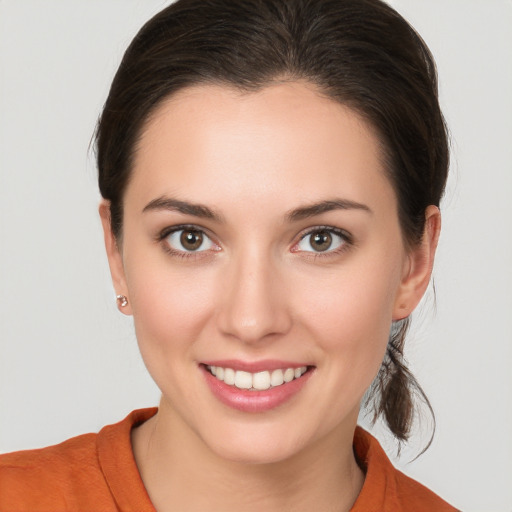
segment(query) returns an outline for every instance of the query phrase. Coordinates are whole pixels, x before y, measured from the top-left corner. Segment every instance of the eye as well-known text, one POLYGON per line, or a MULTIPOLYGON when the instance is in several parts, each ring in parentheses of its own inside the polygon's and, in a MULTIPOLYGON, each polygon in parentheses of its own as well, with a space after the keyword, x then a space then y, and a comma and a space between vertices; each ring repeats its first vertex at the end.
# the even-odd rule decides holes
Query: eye
POLYGON ((300 251, 321 253, 334 251, 350 241, 346 235, 331 228, 319 228, 304 235, 296 246, 296 250, 300 251))
POLYGON ((217 247, 207 235, 203 231, 193 228, 181 228, 183 229, 178 229, 172 232, 165 237, 166 242, 172 250, 182 252, 200 252, 212 249, 217 247))

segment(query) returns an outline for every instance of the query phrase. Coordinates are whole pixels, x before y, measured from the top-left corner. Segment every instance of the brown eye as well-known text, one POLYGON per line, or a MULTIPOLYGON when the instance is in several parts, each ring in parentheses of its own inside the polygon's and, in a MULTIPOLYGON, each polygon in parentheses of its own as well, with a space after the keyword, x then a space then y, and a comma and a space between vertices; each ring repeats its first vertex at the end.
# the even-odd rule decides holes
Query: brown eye
POLYGON ((350 242, 348 235, 338 229, 332 228, 319 228, 304 235, 296 247, 299 251, 306 252, 320 253, 323 252, 332 252, 350 242))
POLYGON ((311 235, 310 242, 311 247, 316 251, 321 252, 328 250, 332 244, 332 236, 329 232, 325 231, 321 231, 315 233, 311 235))
POLYGON ((173 251, 185 253, 190 252, 201 252, 211 250, 218 250, 217 246, 212 241, 202 230, 192 228, 184 228, 176 230, 164 237, 166 243, 173 251))
POLYGON ((201 232, 194 230, 183 230, 181 233, 180 240, 181 244, 185 250, 191 251, 195 251, 200 248, 203 242, 203 235, 201 232))

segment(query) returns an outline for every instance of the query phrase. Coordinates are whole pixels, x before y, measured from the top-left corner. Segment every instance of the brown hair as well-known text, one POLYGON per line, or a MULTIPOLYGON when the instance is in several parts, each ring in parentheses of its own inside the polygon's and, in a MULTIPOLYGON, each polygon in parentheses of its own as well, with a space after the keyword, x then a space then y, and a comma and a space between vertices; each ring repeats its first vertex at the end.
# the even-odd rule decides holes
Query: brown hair
MULTIPOLYGON (((233 86, 243 91, 257 90, 277 80, 306 80, 316 85, 327 96, 354 109, 371 124, 380 137, 390 181, 398 198, 399 218, 405 243, 412 247, 422 239, 427 205, 439 205, 446 183, 449 154, 446 128, 438 102, 435 63, 426 45, 415 31, 396 11, 380 0, 179 0, 160 12, 143 26, 127 50, 116 74, 97 129, 96 140, 99 185, 102 196, 110 201, 112 230, 118 239, 122 239, 123 195, 130 178, 131 166, 143 125, 163 100, 179 90, 191 85, 213 83, 233 86)), ((367 404, 372 404, 376 418, 382 415, 393 434, 400 440, 408 439, 414 414, 413 396, 417 395, 432 409, 420 386, 404 364, 403 349, 408 320, 393 326, 386 357, 368 396, 367 404)))

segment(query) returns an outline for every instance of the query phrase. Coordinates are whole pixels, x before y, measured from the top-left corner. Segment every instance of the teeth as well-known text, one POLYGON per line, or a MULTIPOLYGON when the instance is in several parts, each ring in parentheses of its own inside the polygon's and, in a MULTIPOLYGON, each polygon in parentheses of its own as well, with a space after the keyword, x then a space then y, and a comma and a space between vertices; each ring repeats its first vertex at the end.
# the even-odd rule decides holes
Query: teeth
POLYGON ((271 385, 274 386, 278 386, 283 384, 284 382, 283 370, 279 369, 278 370, 274 370, 271 375, 271 385))
POLYGON ((252 374, 244 371, 236 371, 235 374, 235 386, 241 389, 248 389, 252 388, 252 380, 253 382, 252 374))
POLYGON ((253 374, 245 371, 236 371, 230 368, 217 367, 213 366, 207 366, 207 368, 217 379, 225 382, 226 384, 234 386, 240 389, 257 390, 262 391, 290 382, 295 379, 300 378, 307 370, 306 366, 295 368, 279 369, 271 371, 262 371, 253 374))
POLYGON ((259 372, 252 375, 252 387, 257 390, 265 390, 270 388, 270 375, 269 371, 262 371, 264 372, 259 372))
POLYGON ((287 382, 291 382, 294 378, 294 369, 290 368, 289 368, 285 370, 283 378, 284 378, 284 382, 289 383, 287 382))
POLYGON ((233 369, 229 368, 225 368, 224 371, 224 382, 229 385, 234 385, 235 383, 235 372, 233 369))

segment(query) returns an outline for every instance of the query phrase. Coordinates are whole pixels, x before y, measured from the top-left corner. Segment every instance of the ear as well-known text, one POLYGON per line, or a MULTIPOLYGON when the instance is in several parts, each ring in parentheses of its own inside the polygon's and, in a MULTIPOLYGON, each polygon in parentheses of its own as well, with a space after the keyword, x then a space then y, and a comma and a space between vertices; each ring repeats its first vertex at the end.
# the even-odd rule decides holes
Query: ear
MULTIPOLYGON (((99 212, 103 228, 105 245, 111 274, 112 279, 116 295, 122 295, 129 297, 125 276, 122 253, 119 244, 112 231, 111 226, 111 217, 110 202, 106 200, 102 200, 99 206, 99 212)), ((128 304, 124 307, 118 307, 123 314, 130 315, 132 314, 130 302, 128 299, 128 304)))
POLYGON ((431 205, 425 210, 425 226, 422 239, 418 245, 409 250, 403 272, 400 287, 397 294, 394 306, 393 315, 394 321, 408 317, 417 306, 424 294, 429 284, 434 262, 435 252, 437 247, 441 226, 441 215, 438 207, 431 205))

